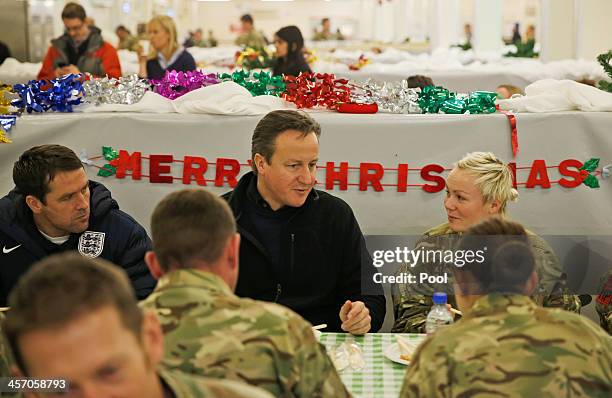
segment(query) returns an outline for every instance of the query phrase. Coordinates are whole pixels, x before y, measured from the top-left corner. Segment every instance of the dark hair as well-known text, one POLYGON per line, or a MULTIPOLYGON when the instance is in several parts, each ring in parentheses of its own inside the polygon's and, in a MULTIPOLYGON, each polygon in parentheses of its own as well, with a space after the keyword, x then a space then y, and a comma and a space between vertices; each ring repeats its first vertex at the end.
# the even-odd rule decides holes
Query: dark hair
POLYGON ((229 238, 236 232, 236 225, 232 212, 226 202, 210 192, 200 189, 186 189, 171 193, 159 202, 154 211, 151 218, 151 228, 154 251, 163 270, 167 271, 171 269, 182 268, 189 268, 190 261, 201 260, 208 263, 214 263, 221 256, 229 238))
POLYGON ((480 262, 475 261, 467 264, 460 268, 454 267, 455 277, 465 294, 486 294, 495 292, 504 293, 522 293, 525 284, 535 268, 535 258, 530 246, 527 232, 521 224, 506 220, 500 217, 492 217, 468 229, 459 243, 458 250, 484 250, 484 261, 480 262), (465 272, 470 273, 474 280, 465 284, 466 278, 462 277, 465 272))
POLYGON ((325 24, 325 23, 330 21, 330 19, 326 17, 322 19, 321 22, 322 25, 325 24))
POLYGON ((116 32, 119 31, 123 31, 129 33, 127 34, 131 34, 130 30, 128 30, 124 25, 120 25, 116 28, 116 32))
POLYGON ((64 146, 58 145, 42 145, 31 148, 23 153, 13 167, 13 180, 19 192, 25 196, 31 195, 37 198, 44 204, 45 202, 45 195, 50 192, 49 185, 50 183, 58 173, 76 170, 83 167, 80 159, 72 150, 64 146))
POLYGON ((253 24, 254 22, 252 16, 249 14, 245 14, 241 16, 240 20, 243 22, 245 22, 253 24))
POLYGON ((408 88, 421 88, 421 90, 426 87, 429 86, 434 86, 434 84, 433 80, 429 77, 422 75, 414 75, 407 78, 408 88))
POLYGON ((67 3, 63 9, 61 16, 62 19, 73 19, 77 18, 84 21, 87 16, 85 10, 82 5, 77 3, 71 2, 67 3))
POLYGON ((304 137, 311 133, 315 134, 317 138, 321 136, 321 128, 318 122, 305 113, 291 110, 277 110, 269 113, 262 118, 258 123, 254 131, 252 138, 252 169, 257 174, 257 169, 255 163, 255 155, 258 153, 264 157, 267 163, 270 163, 275 150, 276 139, 279 135, 288 130, 295 130, 301 132, 304 137))
POLYGON ((18 344, 19 337, 27 333, 43 329, 61 327, 83 315, 107 306, 114 308, 118 313, 123 325, 140 339, 143 315, 139 307, 132 287, 125 273, 116 266, 104 260, 86 258, 74 252, 51 255, 34 265, 19 281, 9 296, 10 311, 8 312, 4 326, 5 333, 19 367, 23 372, 27 372, 18 344))
POLYGON ((287 58, 295 57, 297 54, 301 55, 304 44, 304 40, 300 30, 297 26, 292 25, 283 27, 274 34, 288 43, 288 53, 287 58))
POLYGON ((311 72, 310 68, 306 62, 303 54, 304 40, 299 27, 291 25, 293 26, 286 26, 278 30, 275 35, 287 43, 287 55, 276 59, 273 69, 273 75, 277 76, 282 74, 295 75, 299 75, 300 72, 311 72))

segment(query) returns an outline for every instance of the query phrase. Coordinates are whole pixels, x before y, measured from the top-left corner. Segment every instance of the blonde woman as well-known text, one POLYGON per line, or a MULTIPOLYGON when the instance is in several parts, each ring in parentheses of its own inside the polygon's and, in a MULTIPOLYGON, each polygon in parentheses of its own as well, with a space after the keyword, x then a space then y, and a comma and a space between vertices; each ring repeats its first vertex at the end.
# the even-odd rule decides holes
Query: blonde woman
MULTIPOLYGON (((513 187, 512 175, 509 167, 490 152, 472 152, 459 161, 449 174, 446 181, 446 196, 444 200, 447 221, 427 231, 417 244, 415 250, 446 250, 454 248, 462 233, 472 226, 493 216, 505 217, 507 204, 518 199, 518 192, 513 187)), ((448 281, 443 284, 432 284, 420 283, 400 285, 393 298, 395 321, 392 332, 424 332, 426 316, 432 304, 431 297, 434 291, 445 291, 452 294, 452 264, 431 261, 414 265, 403 264, 397 273, 407 273, 419 276, 420 272, 439 275, 448 274, 448 281)), ((580 308, 578 296, 560 294, 564 288, 561 265, 549 245, 541 238, 529 231, 529 242, 536 258, 536 270, 539 281, 537 302, 549 306, 557 306, 576 311, 580 308)))
POLYGON ((178 45, 176 27, 174 21, 169 16, 155 16, 148 22, 148 36, 151 48, 149 55, 146 56, 139 52, 139 61, 140 63, 139 76, 151 79, 162 79, 168 70, 183 71, 192 71, 196 69, 195 61, 191 54, 178 45))

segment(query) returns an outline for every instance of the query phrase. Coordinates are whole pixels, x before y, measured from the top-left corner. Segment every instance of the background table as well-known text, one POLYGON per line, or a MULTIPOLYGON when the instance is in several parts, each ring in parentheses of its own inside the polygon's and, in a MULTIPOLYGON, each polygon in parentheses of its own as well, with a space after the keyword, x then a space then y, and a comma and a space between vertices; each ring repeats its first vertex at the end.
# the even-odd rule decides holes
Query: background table
MULTIPOLYGON (((361 371, 354 371, 349 367, 340 373, 341 378, 349 390, 355 397, 372 398, 392 397, 397 398, 400 392, 407 366, 390 361, 384 355, 384 350, 387 346, 396 342, 395 336, 399 334, 381 333, 371 333, 359 338, 346 333, 323 333, 319 341, 326 346, 329 353, 337 345, 347 341, 354 342, 361 348, 365 363, 365 368, 361 371)), ((426 336, 421 334, 400 334, 409 340, 418 343, 422 342, 426 336)))

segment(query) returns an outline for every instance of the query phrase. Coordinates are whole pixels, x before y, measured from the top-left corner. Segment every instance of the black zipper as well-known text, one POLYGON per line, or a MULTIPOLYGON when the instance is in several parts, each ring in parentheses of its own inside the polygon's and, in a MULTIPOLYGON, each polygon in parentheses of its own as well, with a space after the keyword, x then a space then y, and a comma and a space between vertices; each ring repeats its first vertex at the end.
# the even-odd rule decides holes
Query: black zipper
MULTIPOLYGON (((290 260, 290 269, 289 276, 289 280, 293 272, 294 264, 294 252, 295 234, 291 233, 291 239, 290 260)), ((278 298, 279 299, 282 292, 282 285, 279 283, 277 283, 276 295, 274 301, 274 302, 278 302, 278 298)))
POLYGON ((290 279, 293 273, 294 263, 294 248, 295 238, 295 234, 292 233, 291 236, 291 241, 290 260, 290 268, 289 277, 290 279))

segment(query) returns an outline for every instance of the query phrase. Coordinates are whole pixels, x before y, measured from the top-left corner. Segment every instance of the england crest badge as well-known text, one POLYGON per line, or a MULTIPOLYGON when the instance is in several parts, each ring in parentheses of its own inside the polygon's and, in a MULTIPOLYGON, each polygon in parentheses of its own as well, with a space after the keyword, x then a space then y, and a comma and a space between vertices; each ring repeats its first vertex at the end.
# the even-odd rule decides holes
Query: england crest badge
POLYGON ((85 257, 94 258, 98 257, 102 253, 104 245, 105 235, 106 234, 102 232, 86 231, 82 233, 79 239, 78 248, 79 253, 85 257))

